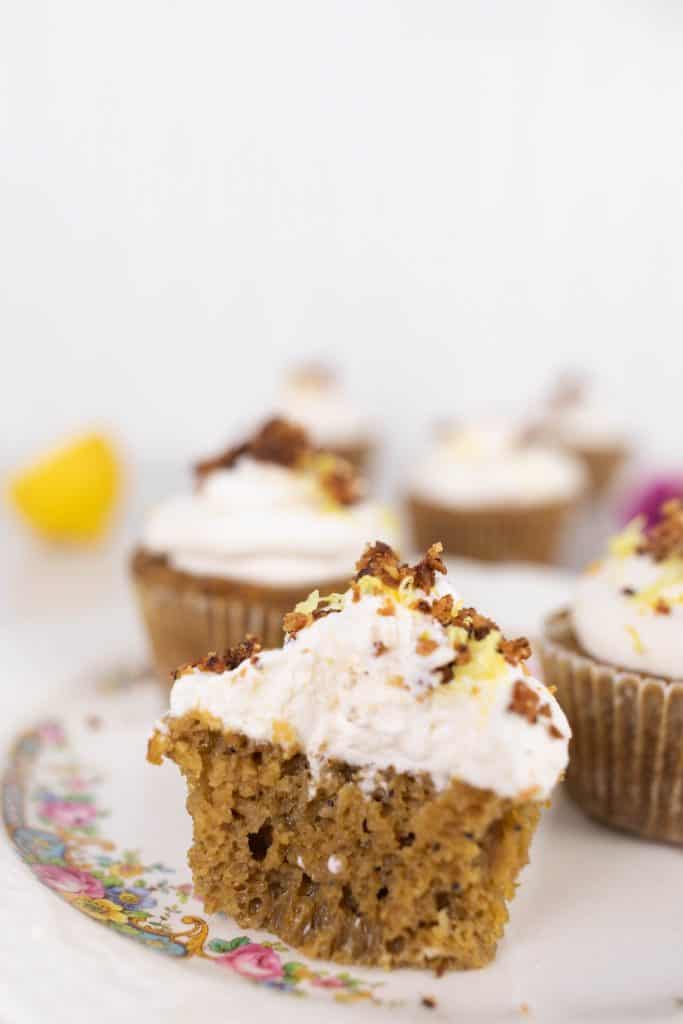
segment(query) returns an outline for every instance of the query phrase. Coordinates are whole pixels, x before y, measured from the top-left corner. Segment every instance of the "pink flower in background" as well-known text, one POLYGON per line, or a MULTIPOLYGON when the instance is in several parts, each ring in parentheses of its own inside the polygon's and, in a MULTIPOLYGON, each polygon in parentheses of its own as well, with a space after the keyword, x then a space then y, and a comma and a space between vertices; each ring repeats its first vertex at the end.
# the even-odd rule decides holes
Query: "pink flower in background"
POLYGON ((41 804, 39 812, 41 817, 61 826, 75 828, 86 827, 92 823, 97 813, 96 809, 92 804, 79 801, 52 800, 48 799, 41 804))
POLYGON ((37 877, 46 885, 66 895, 81 895, 89 897, 98 898, 103 896, 104 890, 99 880, 88 873, 77 869, 67 868, 49 864, 37 864, 33 869, 37 877))
POLYGON ((663 503, 669 500, 677 498, 683 499, 683 474, 674 473, 652 478, 629 495, 623 507, 623 522, 629 522, 637 516, 644 516, 648 527, 653 525, 658 521, 660 509, 663 503))
POLYGON ((216 958, 218 962, 227 965, 241 975, 259 981, 279 979, 283 977, 283 970, 278 956, 272 949, 255 943, 248 943, 216 958))

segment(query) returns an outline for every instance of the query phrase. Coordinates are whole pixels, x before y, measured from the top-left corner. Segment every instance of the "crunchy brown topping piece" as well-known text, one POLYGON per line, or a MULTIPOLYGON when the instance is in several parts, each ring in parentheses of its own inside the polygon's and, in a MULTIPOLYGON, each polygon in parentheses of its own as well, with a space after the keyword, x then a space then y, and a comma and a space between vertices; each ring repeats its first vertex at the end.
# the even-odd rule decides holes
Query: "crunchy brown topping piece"
POLYGON ((564 738, 564 734, 553 724, 550 724, 547 729, 548 733, 551 738, 560 739, 564 738))
POLYGON ((430 996, 423 996, 421 999, 421 1004, 426 1008, 430 1009, 434 1009, 438 1006, 437 1001, 434 997, 430 996))
POLYGON ((434 585, 437 572, 444 574, 447 572, 445 565, 440 557, 443 551, 443 544, 440 542, 436 542, 429 547, 424 557, 413 567, 412 572, 415 587, 429 593, 434 585))
POLYGON ((437 649, 438 643, 431 637, 427 634, 421 634, 418 638, 416 649, 417 653, 422 656, 427 656, 437 649))
POLYGON ((428 593, 434 585, 436 572, 446 573, 446 568, 440 556, 444 547, 439 543, 432 544, 423 558, 414 567, 401 562, 397 553, 386 543, 380 541, 368 546, 356 565, 357 572, 354 578, 357 583, 365 576, 374 576, 387 586, 396 587, 409 576, 413 577, 414 587, 428 593))
POLYGON ((195 467, 196 474, 201 477, 214 470, 231 468, 240 456, 247 454, 258 461, 269 462, 288 467, 295 467, 312 449, 305 430, 299 426, 279 417, 275 417, 267 421, 251 439, 229 448, 218 456, 199 462, 195 467))
POLYGON ((197 463, 194 471, 199 479, 216 469, 230 469, 241 456, 247 455, 258 461, 271 463, 289 468, 309 468, 317 472, 320 485, 332 500, 342 505, 352 505, 361 498, 360 480, 353 466, 342 458, 331 456, 318 465, 313 458, 315 450, 303 428, 282 418, 276 417, 267 421, 254 436, 216 456, 197 463))
POLYGON ((235 669, 248 659, 257 664, 257 656, 263 648, 257 637, 248 633, 245 640, 229 649, 221 655, 215 652, 211 652, 201 659, 195 662, 187 664, 174 671, 173 678, 177 679, 195 669, 218 674, 235 669))
POLYGON ((397 554, 389 545, 382 541, 378 541, 373 544, 368 545, 356 564, 356 574, 353 581, 358 582, 365 576, 372 576, 391 587, 398 586, 406 574, 407 566, 401 563, 397 554))
POLYGON ((320 484, 333 500, 344 506, 356 503, 361 498, 361 491, 360 482, 354 467, 344 459, 337 457, 329 468, 322 471, 320 475, 320 484))
POLYGON ((394 616, 396 612, 395 608, 395 604, 388 598, 383 605, 377 609, 377 614, 385 617, 394 616))
POLYGON ((353 603, 358 603, 361 599, 361 590, 357 582, 353 581, 351 584, 351 589, 353 593, 353 603))
POLYGON ((434 617, 441 625, 446 626, 450 625, 453 619, 454 614, 453 609, 454 604, 452 595, 447 594, 434 602, 429 610, 434 617))
POLYGON ((659 562, 671 557, 683 557, 683 500, 675 499, 664 503, 660 510, 661 519, 647 531, 644 541, 637 547, 637 554, 650 554, 655 561, 659 562))
POLYGON ((301 612, 292 611, 285 614, 283 621, 283 628, 285 632, 291 636, 296 635, 299 631, 307 626, 311 620, 307 615, 301 612))
POLYGON ((412 608, 425 614, 431 614, 433 610, 433 606, 429 604, 428 600, 423 599, 419 599, 413 603, 412 608))
POLYGON ((662 615, 667 615, 671 614, 671 605, 664 599, 660 597, 655 603, 654 608, 655 613, 662 615))
POLYGON ((502 639, 498 647, 498 650, 509 664, 516 665, 527 659, 531 656, 531 648, 528 640, 524 636, 516 639, 510 640, 502 639))
POLYGON ((626 586, 621 589, 621 594, 626 597, 630 597, 635 596, 636 592, 635 588, 628 586, 626 586))
POLYGON ((402 675, 395 675, 388 679, 388 685, 401 689, 407 690, 408 688, 402 675))
POLYGON ((452 624, 464 629, 467 633, 469 637, 478 641, 483 640, 491 631, 499 629, 494 621, 480 614, 473 607, 459 609, 452 620, 452 624))
POLYGON ((533 725, 537 720, 539 709, 540 699, 537 693, 521 680, 517 680, 513 689, 511 702, 508 706, 507 710, 513 713, 518 714, 527 719, 533 725))
POLYGON ((387 652, 389 648, 381 641, 374 641, 373 648, 375 657, 379 657, 387 652))
POLYGON ((460 644, 455 648, 456 654, 453 664, 458 667, 468 664, 471 660, 472 657, 470 649, 466 644, 460 644))

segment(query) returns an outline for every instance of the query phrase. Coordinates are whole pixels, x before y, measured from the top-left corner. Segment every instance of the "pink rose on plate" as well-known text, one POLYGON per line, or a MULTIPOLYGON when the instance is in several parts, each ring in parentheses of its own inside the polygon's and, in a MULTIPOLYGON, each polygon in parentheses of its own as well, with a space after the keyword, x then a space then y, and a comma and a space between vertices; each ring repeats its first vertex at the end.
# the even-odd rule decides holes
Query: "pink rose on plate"
POLYGON ((78 869, 61 867, 57 865, 45 864, 34 865, 34 872, 40 881, 64 895, 81 895, 94 898, 98 898, 104 896, 104 890, 99 880, 87 872, 78 869))
POLYGON ((76 828, 88 826, 96 816, 96 808, 91 804, 79 801, 47 800, 41 804, 39 813, 41 817, 61 826, 76 828))
POLYGON ((216 958, 217 961, 230 967, 241 975, 259 981, 279 979, 283 977, 283 971, 278 955, 271 949, 256 943, 248 943, 216 958))

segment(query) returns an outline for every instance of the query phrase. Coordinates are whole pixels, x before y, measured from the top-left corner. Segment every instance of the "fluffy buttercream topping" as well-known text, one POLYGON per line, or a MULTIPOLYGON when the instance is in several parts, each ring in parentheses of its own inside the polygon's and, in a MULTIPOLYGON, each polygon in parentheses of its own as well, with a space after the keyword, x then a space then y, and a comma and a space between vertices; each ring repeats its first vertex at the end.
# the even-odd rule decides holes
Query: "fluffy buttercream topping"
POLYGON ((618 422, 612 410, 592 392, 587 381, 580 375, 570 373, 561 375, 547 402, 541 425, 542 432, 559 443, 586 449, 620 448, 626 444, 625 431, 618 422))
POLYGON ((320 579, 329 581, 348 578, 358 548, 378 532, 392 533, 391 519, 385 508, 364 499, 345 505, 336 501, 315 472, 255 460, 250 455, 242 455, 227 469, 216 469, 202 477, 194 493, 175 497, 157 507, 148 518, 142 538, 146 550, 165 555, 173 567, 190 573, 271 585, 308 585, 320 579))
POLYGON ((642 519, 637 519, 611 541, 606 557, 588 567, 578 583, 573 606, 573 618, 578 639, 582 647, 598 660, 651 675, 675 679, 683 678, 683 503, 676 501, 664 504, 659 522, 647 530, 642 519))
POLYGON ((440 504, 474 507, 502 504, 522 505, 571 499, 580 494, 585 485, 585 472, 579 462, 570 455, 558 450, 527 442, 523 431, 507 425, 493 423, 460 428, 439 437, 426 459, 421 461, 412 476, 412 490, 416 495, 440 504))
POLYGON ((295 368, 287 377, 275 403, 275 407, 280 414, 304 427, 316 443, 325 446, 350 445, 366 442, 374 432, 367 418, 357 407, 335 374, 329 368, 310 365, 295 368))
POLYGON ((356 766, 371 788, 380 770, 428 774, 439 790, 455 779, 516 799, 545 799, 566 766, 569 726, 551 692, 529 674, 524 662, 529 653, 527 640, 506 641, 495 624, 465 605, 444 575, 436 544, 416 567, 402 565, 387 545, 376 544, 360 559, 356 578, 345 593, 322 596, 316 591, 285 618, 286 639, 281 649, 261 652, 251 643, 224 656, 213 655, 178 672, 171 696, 170 717, 179 717, 189 712, 208 714, 229 730, 305 752, 311 766, 313 784, 329 758, 356 766))

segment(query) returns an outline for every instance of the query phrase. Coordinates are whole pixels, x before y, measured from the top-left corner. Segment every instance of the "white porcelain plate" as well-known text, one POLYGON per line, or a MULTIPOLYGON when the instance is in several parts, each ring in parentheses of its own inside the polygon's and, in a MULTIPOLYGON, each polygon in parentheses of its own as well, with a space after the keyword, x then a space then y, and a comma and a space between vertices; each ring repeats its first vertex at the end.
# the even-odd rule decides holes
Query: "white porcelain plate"
POLYGON ((540 827, 496 962, 487 969, 437 978, 427 972, 350 969, 306 959, 270 935, 244 931, 224 915, 207 916, 193 894, 186 858, 191 825, 184 809, 184 786, 174 765, 154 767, 145 762, 146 736, 162 708, 162 696, 154 682, 122 669, 80 686, 77 694, 18 736, 9 756, 3 786, 4 819, 10 843, 23 860, 11 882, 32 917, 22 925, 32 950, 8 942, 3 961, 11 981, 7 1021, 78 1020, 96 1008, 99 1021, 127 1018, 237 1022, 344 1020, 366 1022, 387 1019, 477 1022, 683 1021, 683 851, 615 834, 589 822, 560 794, 540 827), (40 900, 27 898, 39 886, 46 887, 40 900))

